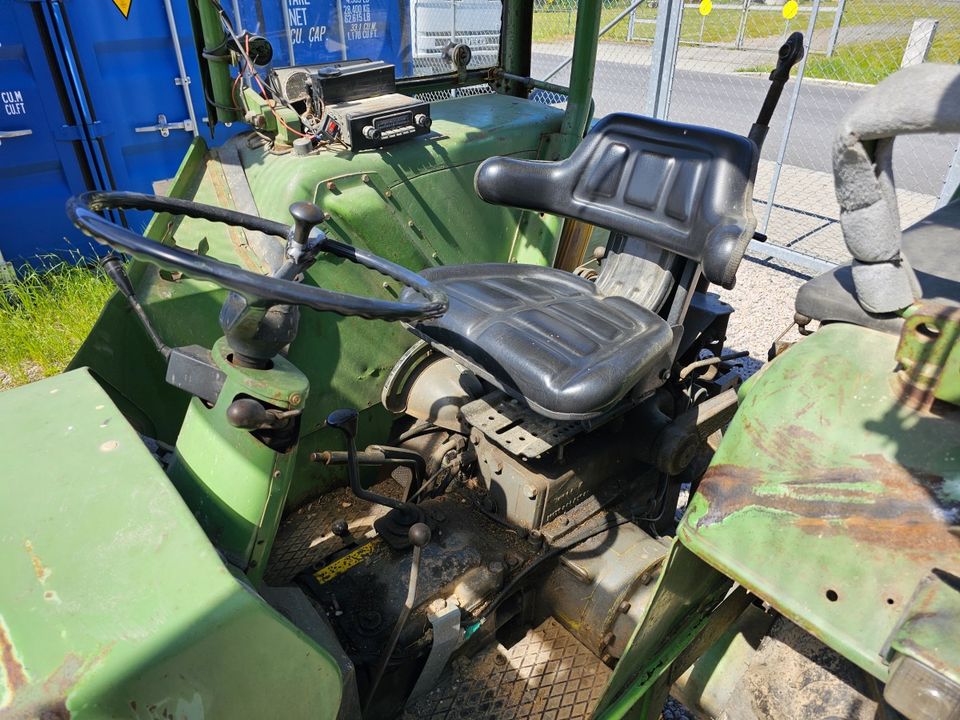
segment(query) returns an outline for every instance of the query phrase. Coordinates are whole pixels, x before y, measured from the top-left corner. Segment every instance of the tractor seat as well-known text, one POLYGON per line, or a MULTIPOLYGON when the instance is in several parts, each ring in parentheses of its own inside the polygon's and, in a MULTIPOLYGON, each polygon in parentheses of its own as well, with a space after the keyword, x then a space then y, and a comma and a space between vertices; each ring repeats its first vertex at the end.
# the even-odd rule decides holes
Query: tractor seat
POLYGON ((431 268, 420 274, 442 287, 449 297, 449 309, 441 318, 417 324, 414 331, 508 394, 520 397, 539 414, 562 420, 589 418, 613 406, 646 377, 657 379, 670 368, 673 334, 667 322, 651 311, 623 297, 599 295, 596 284, 568 272, 541 266, 514 264, 482 264, 431 268))
MULTIPOLYGON (((953 304, 960 304, 960 201, 956 201, 943 207, 903 232, 901 253, 913 267, 921 288, 922 298, 953 304)), ((881 331, 899 333, 904 319, 896 314, 873 314, 863 309, 857 299, 851 271, 851 263, 846 263, 808 281, 799 289, 795 303, 796 312, 804 316, 822 322, 845 322, 881 331)))
POLYGON ((757 162, 756 144, 746 138, 717 130, 615 113, 602 119, 569 157, 556 163, 501 157, 487 159, 476 171, 475 186, 479 196, 488 202, 565 216, 611 231, 605 260, 595 283, 559 269, 517 264, 486 264, 429 268, 421 274, 448 294, 450 305, 444 317, 413 324, 409 329, 504 392, 531 407, 537 413, 556 420, 584 420, 605 414, 627 396, 636 399, 664 384, 682 335, 682 322, 700 270, 708 281, 732 288, 737 268, 755 227, 750 201, 757 162))

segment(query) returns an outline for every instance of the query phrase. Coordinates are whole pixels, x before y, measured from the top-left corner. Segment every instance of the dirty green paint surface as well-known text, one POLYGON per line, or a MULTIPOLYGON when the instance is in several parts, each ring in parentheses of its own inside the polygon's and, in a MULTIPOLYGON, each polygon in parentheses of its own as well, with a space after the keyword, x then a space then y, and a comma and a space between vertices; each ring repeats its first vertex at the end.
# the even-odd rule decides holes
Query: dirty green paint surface
POLYGON ((200 399, 192 398, 183 424, 169 472, 172 481, 210 539, 232 564, 245 571, 256 585, 262 577, 291 482, 294 452, 278 453, 262 443, 250 432, 233 427, 227 421, 227 408, 239 396, 250 396, 283 410, 300 409, 307 399, 308 383, 305 376, 282 357, 276 357, 270 371, 235 367, 226 360, 230 350, 223 338, 214 345, 213 361, 227 376, 215 406, 209 409, 200 399))
POLYGON ((920 585, 911 601, 903 622, 897 629, 890 643, 891 651, 912 657, 939 673, 948 677, 955 683, 960 684, 960 643, 956 638, 960 625, 960 588, 955 577, 951 578, 941 573, 931 573, 920 585))
POLYGON ((172 485, 112 401, 84 368, 3 393, 0 434, 17 452, 4 455, 5 472, 0 480, 0 505, 5 511, 0 531, 0 716, 12 719, 44 717, 103 718, 275 717, 277 697, 283 698, 285 714, 291 717, 334 717, 339 702, 340 674, 332 658, 272 610, 224 565, 172 485))
POLYGON ((699 558, 678 542, 674 542, 660 575, 650 606, 639 625, 635 629, 624 653, 616 665, 594 714, 598 718, 609 720, 628 717, 655 720, 660 717, 670 686, 685 668, 681 660, 686 656, 687 665, 697 659, 687 654, 709 626, 711 613, 720 603, 732 584, 730 580, 699 558))
MULTIPOLYGON (((414 269, 443 264, 510 260, 549 264, 554 248, 531 244, 516 234, 520 216, 529 217, 524 226, 531 237, 557 239, 558 221, 488 204, 476 197, 471 180, 480 161, 494 155, 537 156, 546 135, 558 132, 563 113, 554 108, 508 96, 486 95, 453 99, 432 104, 434 134, 376 152, 320 152, 304 158, 256 147, 242 149, 242 161, 261 216, 289 223, 288 205, 297 200, 316 200, 332 217, 326 228, 331 235, 414 269)), ((307 463, 307 453, 320 449, 342 449, 342 437, 321 427, 332 409, 349 406, 361 409, 359 445, 385 441, 393 418, 378 405, 382 384, 392 366, 414 339, 398 324, 303 311, 298 338, 289 351, 289 359, 309 377, 311 400, 304 412, 302 433, 288 505, 343 481, 342 470, 307 463)), ((174 443, 189 400, 184 393, 164 384, 163 364, 121 299, 113 297, 73 364, 90 366, 145 433, 174 443)), ((145 309, 168 345, 198 344, 209 348, 222 335, 217 320, 224 293, 205 281, 163 279, 154 269, 137 266, 132 272, 145 309)), ((191 249, 206 245, 209 255, 255 269, 262 269, 240 232, 231 234, 222 226, 186 219, 174 230, 177 245, 191 249)), ((306 280, 328 289, 392 299, 399 290, 395 283, 382 287, 386 278, 339 259, 321 256, 306 280)), ((233 206, 233 196, 214 152, 184 167, 186 196, 214 205, 233 206)), ((161 222, 152 229, 161 237, 169 231, 161 222)))
POLYGON ((681 525, 679 535, 685 545, 868 672, 884 681, 889 670, 881 651, 921 581, 934 566, 960 575, 960 537, 949 528, 960 508, 960 416, 954 407, 939 408, 935 414, 910 409, 899 402, 902 392, 894 370, 898 337, 848 325, 832 324, 796 344, 744 387, 739 409, 681 525))

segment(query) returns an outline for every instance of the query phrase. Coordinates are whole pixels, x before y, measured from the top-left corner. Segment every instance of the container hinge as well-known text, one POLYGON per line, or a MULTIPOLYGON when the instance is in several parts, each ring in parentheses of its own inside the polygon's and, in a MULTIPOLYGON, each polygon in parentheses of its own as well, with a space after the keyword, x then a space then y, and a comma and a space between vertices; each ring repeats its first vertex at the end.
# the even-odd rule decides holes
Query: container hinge
POLYGON ((169 123, 165 114, 158 114, 157 119, 157 125, 138 127, 135 128, 136 133, 159 132, 162 137, 168 137, 171 130, 183 130, 189 132, 193 132, 193 125, 192 121, 188 119, 180 122, 169 123))
POLYGON ((54 135, 57 140, 67 142, 80 141, 84 140, 88 137, 94 139, 101 138, 107 135, 108 131, 105 124, 100 121, 96 121, 88 124, 86 134, 80 125, 62 125, 54 131, 54 135))

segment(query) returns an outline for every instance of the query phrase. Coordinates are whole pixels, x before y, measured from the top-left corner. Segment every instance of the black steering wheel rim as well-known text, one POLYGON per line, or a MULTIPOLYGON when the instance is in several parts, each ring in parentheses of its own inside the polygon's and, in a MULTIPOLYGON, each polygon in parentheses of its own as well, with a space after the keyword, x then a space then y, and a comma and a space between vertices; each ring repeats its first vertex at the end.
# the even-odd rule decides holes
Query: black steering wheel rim
POLYGON ((296 305, 347 316, 394 321, 411 321, 437 317, 446 312, 449 303, 446 294, 417 273, 366 251, 326 238, 321 241, 320 249, 382 274, 414 290, 423 298, 423 302, 392 301, 335 292, 293 281, 248 271, 236 265, 155 241, 119 225, 98 214, 102 210, 140 210, 160 212, 220 223, 287 239, 291 231, 291 226, 243 213, 185 200, 138 193, 89 191, 70 198, 65 206, 68 217, 84 234, 117 251, 169 271, 181 272, 191 278, 207 280, 243 296, 252 304, 269 306, 283 304, 296 305))

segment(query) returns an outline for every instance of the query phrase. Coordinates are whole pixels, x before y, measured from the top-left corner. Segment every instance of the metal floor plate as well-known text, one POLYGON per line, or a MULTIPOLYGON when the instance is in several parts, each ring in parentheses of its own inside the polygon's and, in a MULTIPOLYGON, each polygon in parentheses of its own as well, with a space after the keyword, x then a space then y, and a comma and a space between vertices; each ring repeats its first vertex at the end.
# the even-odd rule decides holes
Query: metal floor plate
POLYGON ((438 686, 405 711, 404 719, 422 718, 432 720, 505 720, 532 718, 547 720, 570 720, 589 717, 599 701, 611 671, 555 620, 551 618, 537 628, 529 630, 522 640, 509 649, 497 644, 472 658, 458 658, 447 671, 438 686))
MULTIPOLYGON (((371 529, 375 520, 390 510, 384 506, 371 504, 354 496, 349 488, 338 488, 300 507, 282 521, 273 546, 265 575, 265 581, 272 585, 279 585, 290 581, 294 576, 343 547, 343 541, 332 533, 331 527, 335 521, 342 519, 346 521, 352 534, 357 537, 364 535, 371 529)), ((400 499, 404 489, 392 479, 388 478, 369 489, 377 493, 400 499)))

